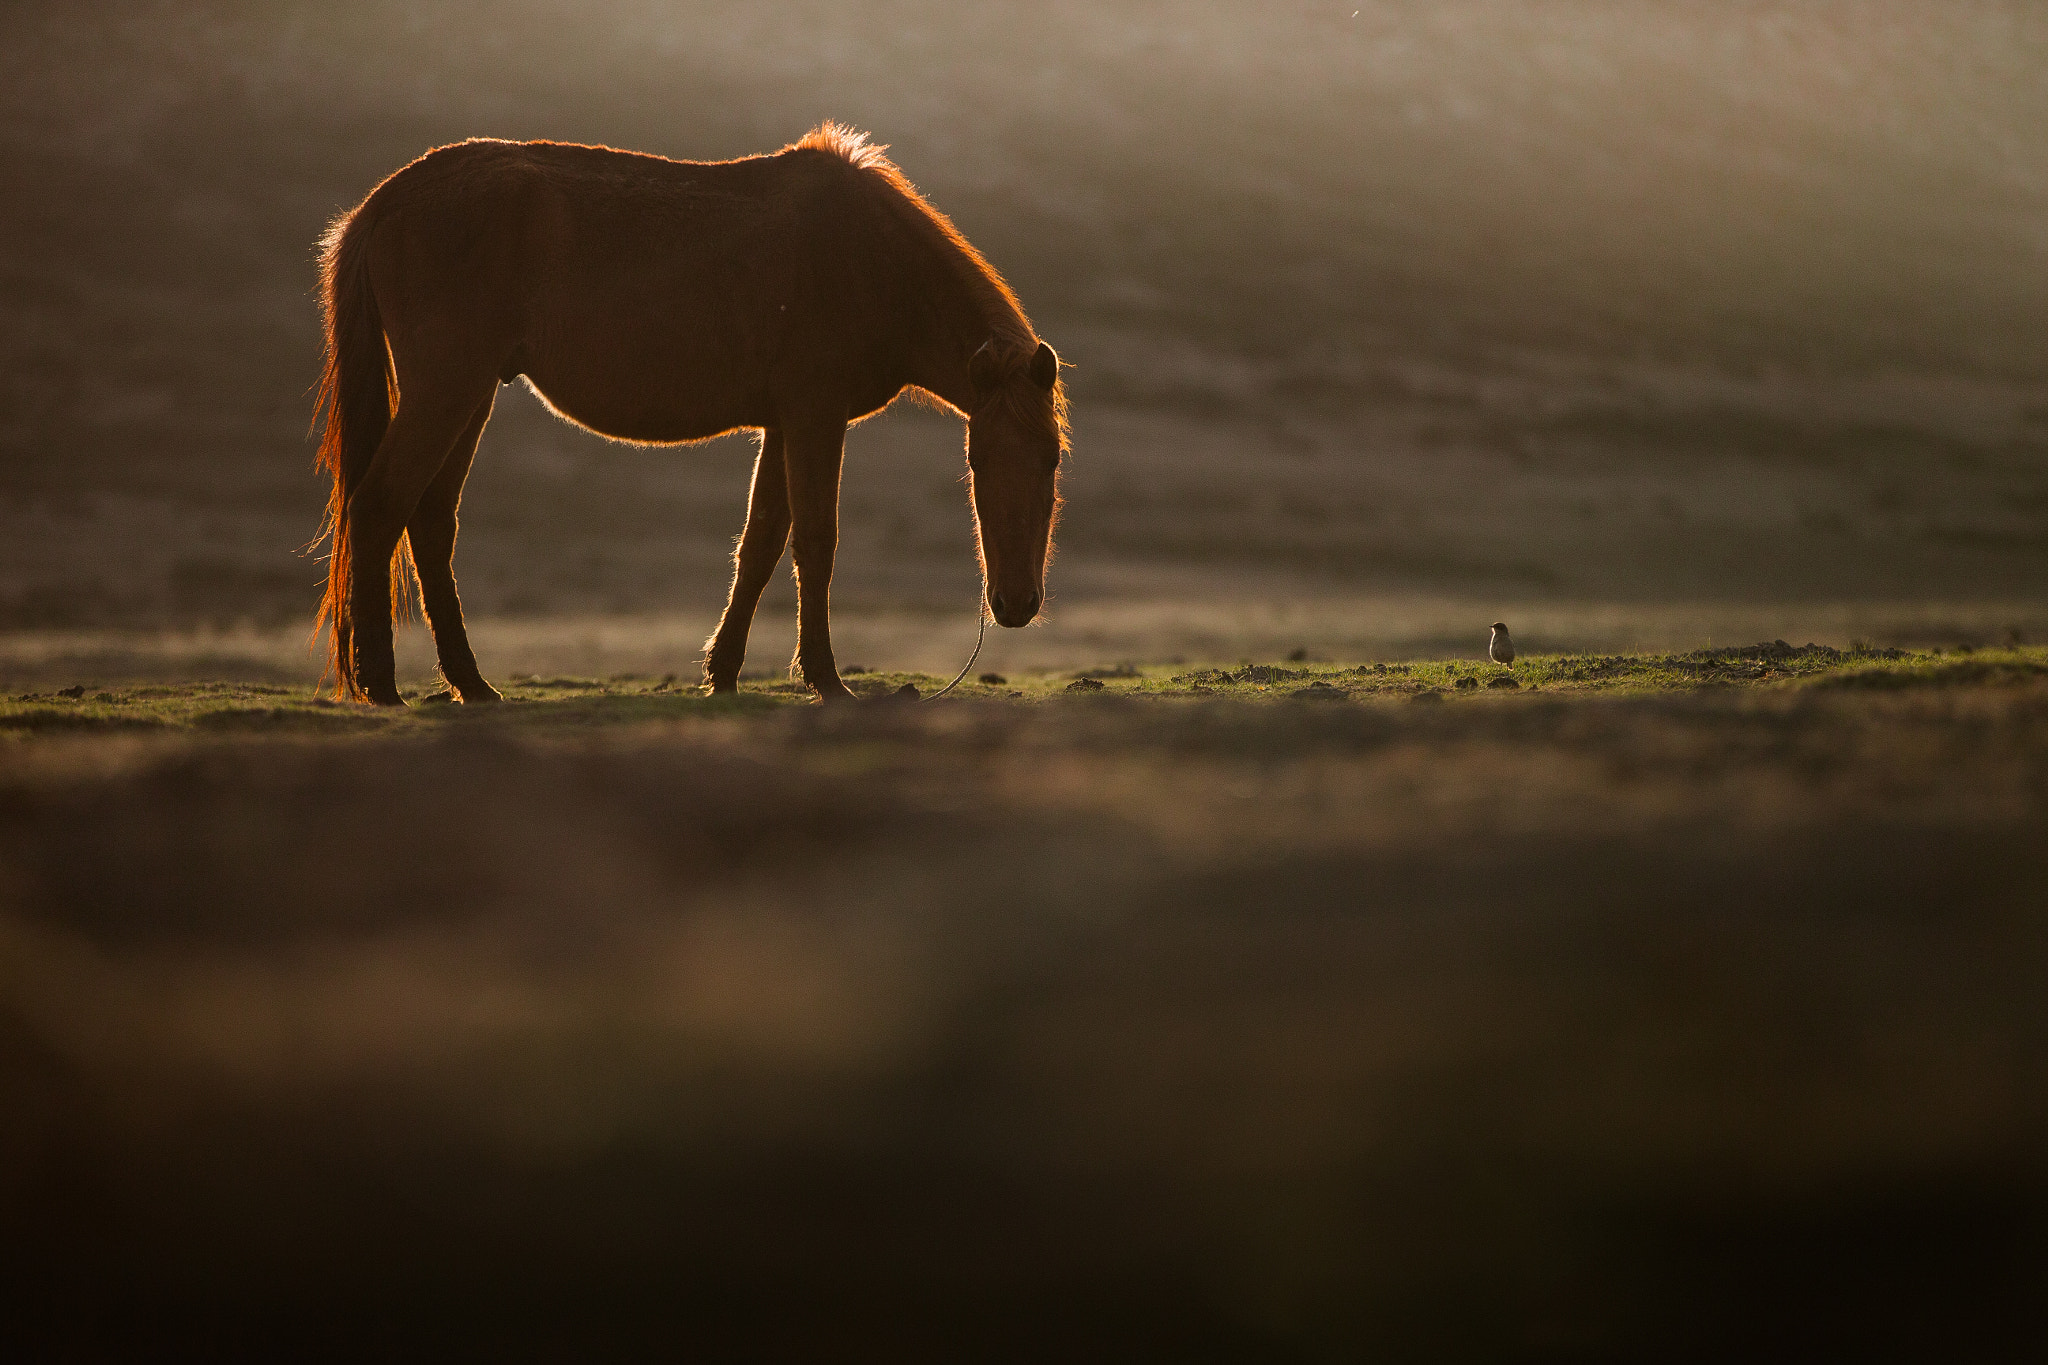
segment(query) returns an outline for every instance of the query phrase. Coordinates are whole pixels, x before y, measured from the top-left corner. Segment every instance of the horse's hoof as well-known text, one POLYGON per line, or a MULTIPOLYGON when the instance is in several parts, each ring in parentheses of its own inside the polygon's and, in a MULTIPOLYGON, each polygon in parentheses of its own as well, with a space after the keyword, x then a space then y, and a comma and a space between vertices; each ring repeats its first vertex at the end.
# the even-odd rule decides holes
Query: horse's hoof
POLYGON ((841 685, 831 690, 820 689, 818 693, 820 701, 825 704, 836 704, 858 702, 859 698, 850 690, 841 685))
POLYGON ((463 705, 475 705, 501 702, 504 698, 497 690, 486 683, 480 682, 474 686, 456 689, 456 697, 463 705))

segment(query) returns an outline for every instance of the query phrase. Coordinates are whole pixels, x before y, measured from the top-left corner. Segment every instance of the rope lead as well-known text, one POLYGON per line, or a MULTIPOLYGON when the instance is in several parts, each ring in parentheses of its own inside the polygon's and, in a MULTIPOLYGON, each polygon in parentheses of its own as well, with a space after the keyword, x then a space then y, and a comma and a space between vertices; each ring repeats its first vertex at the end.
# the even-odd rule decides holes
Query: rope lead
POLYGON ((924 699, 928 702, 937 700, 953 690, 965 677, 976 661, 984 640, 987 621, 987 610, 978 603, 978 628, 977 641, 972 654, 960 672, 946 687, 924 699))

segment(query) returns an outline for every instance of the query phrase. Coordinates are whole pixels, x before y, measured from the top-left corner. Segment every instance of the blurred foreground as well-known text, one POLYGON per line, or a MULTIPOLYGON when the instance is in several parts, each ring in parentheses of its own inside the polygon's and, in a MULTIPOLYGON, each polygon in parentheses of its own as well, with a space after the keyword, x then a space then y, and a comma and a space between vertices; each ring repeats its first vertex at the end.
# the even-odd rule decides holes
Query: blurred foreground
POLYGON ((1531 659, 1515 691, 1448 684, 1501 672, 1473 664, 1109 675, 1087 693, 1057 675, 935 706, 800 707, 781 689, 713 703, 642 682, 531 684, 496 711, 427 706, 393 718, 247 688, 136 688, 7 704, 0 767, 0 1173, 11 1337, 67 1356, 178 1342, 220 1355, 620 1351, 792 1358, 1726 1359, 1767 1346, 1891 1358, 2038 1359, 2048 1276, 2048 866, 2048 656, 2038 649, 1890 659, 1769 648, 1673 660, 1531 659))

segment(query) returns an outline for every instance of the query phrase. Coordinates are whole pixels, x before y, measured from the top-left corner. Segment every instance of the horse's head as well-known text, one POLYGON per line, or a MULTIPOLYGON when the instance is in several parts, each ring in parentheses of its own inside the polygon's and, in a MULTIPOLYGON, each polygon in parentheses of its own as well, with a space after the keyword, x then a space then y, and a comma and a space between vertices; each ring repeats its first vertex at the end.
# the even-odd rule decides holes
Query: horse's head
POLYGON ((988 605, 995 622, 1006 627, 1023 627, 1036 618, 1044 599, 1044 578, 1058 506, 1058 471, 1066 445, 1065 400, 1059 380, 1059 359, 1051 347, 1041 342, 1033 353, 1004 353, 993 340, 977 351, 970 364, 973 393, 968 425, 968 457, 988 605))

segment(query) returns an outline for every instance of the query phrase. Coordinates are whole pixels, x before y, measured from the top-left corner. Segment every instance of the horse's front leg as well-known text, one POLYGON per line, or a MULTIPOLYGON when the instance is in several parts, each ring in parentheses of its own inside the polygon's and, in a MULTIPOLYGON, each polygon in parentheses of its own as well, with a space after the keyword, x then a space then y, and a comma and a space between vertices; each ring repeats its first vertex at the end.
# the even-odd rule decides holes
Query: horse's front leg
POLYGON ((760 598, 790 540, 791 516, 782 431, 771 427, 764 432, 754 471, 745 526, 737 549, 729 601, 715 634, 707 642, 703 671, 705 689, 713 693, 736 692, 750 629, 760 598))
POLYGON ((792 550, 798 582, 798 646, 794 666, 825 703, 855 699, 837 674, 830 640, 829 591, 836 551, 838 496, 846 423, 840 418, 808 424, 791 423, 784 427, 786 479, 792 527, 792 550))

